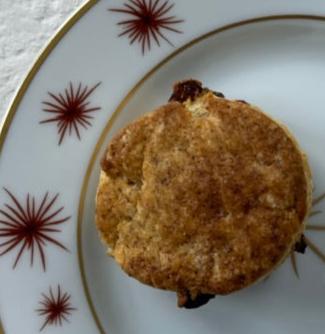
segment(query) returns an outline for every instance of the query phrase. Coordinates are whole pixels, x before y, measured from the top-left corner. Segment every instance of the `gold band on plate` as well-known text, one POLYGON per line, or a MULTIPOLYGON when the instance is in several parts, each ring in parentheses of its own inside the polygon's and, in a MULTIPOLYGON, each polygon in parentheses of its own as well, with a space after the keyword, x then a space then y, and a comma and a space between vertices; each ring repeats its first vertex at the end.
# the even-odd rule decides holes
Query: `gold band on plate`
POLYGON ((35 62, 29 71, 27 75, 23 81, 20 87, 17 91, 9 107, 7 112, 3 118, 0 127, 0 154, 5 141, 5 139, 12 121, 22 99, 30 85, 35 76, 49 55, 52 51, 65 35, 80 18, 92 7, 100 0, 88 0, 85 4, 80 7, 62 26, 54 36, 40 53, 35 62))
MULTIPOLYGON (((90 176, 100 149, 104 142, 106 137, 116 118, 134 95, 144 83, 148 79, 160 68, 179 54, 196 44, 212 36, 227 30, 254 23, 276 20, 283 20, 287 19, 292 20, 302 19, 307 20, 325 21, 325 16, 307 15, 296 14, 292 15, 284 15, 268 16, 250 19, 223 26, 205 34, 191 41, 185 45, 179 48, 164 59, 145 75, 129 92, 121 102, 108 121, 97 142, 93 151, 83 180, 79 203, 78 214, 77 239, 78 258, 82 282, 89 308, 100 333, 105 334, 104 328, 102 326, 91 298, 87 282, 84 265, 82 249, 82 217, 84 209, 84 204, 90 176)), ((83 6, 78 9, 76 13, 72 15, 50 41, 40 54, 18 90, 0 126, 0 152, 1 152, 10 126, 21 101, 32 81, 38 72, 40 68, 51 52, 65 35, 78 20, 96 4, 99 0, 88 0, 83 6)), ((0 321, 0 334, 5 334, 2 326, 0 321)))

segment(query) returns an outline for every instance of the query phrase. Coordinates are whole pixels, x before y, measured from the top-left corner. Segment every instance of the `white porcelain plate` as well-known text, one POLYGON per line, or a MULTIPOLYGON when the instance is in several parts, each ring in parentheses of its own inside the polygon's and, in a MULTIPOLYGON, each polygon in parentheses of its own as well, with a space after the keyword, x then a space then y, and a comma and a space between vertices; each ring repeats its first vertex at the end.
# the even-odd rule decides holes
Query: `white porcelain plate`
POLYGON ((48 333, 167 334, 230 334, 273 333, 318 334, 325 331, 325 230, 324 202, 321 195, 325 190, 325 106, 325 7, 322 0, 307 1, 287 0, 260 1, 218 0, 191 1, 187 0, 91 0, 72 17, 44 50, 19 90, 3 124, 1 135, 0 183, 0 313, 4 332, 10 334, 48 333), (192 77, 199 79, 207 86, 224 93, 227 97, 246 100, 261 107, 267 112, 286 123, 297 137, 310 159, 316 187, 313 214, 310 218, 306 238, 309 247, 304 255, 293 255, 266 281, 230 296, 218 297, 199 309, 190 311, 177 308, 175 294, 146 287, 124 274, 106 254, 94 227, 94 201, 99 169, 99 160, 108 141, 117 130, 140 115, 167 101, 174 81, 192 77))

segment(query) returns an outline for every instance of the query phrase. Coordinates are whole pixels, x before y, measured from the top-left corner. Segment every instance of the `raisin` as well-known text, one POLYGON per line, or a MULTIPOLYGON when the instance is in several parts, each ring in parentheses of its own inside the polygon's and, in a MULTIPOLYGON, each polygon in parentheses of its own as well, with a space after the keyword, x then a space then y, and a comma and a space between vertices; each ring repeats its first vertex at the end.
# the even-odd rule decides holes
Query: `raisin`
POLYGON ((297 252, 303 254, 305 253, 307 246, 307 244, 306 244, 304 235, 301 235, 300 240, 296 242, 295 246, 294 247, 295 252, 297 252))
POLYGON ((200 95, 203 91, 202 84, 201 82, 196 80, 190 79, 191 80, 187 80, 176 83, 173 88, 173 92, 169 100, 169 101, 184 102, 189 99, 193 100, 200 95))
POLYGON ((189 292, 187 291, 180 294, 178 296, 178 303, 179 307, 183 307, 187 309, 194 309, 202 306, 208 303, 210 299, 216 298, 215 297, 215 295, 209 294, 199 294, 194 298, 196 299, 192 299, 189 292))

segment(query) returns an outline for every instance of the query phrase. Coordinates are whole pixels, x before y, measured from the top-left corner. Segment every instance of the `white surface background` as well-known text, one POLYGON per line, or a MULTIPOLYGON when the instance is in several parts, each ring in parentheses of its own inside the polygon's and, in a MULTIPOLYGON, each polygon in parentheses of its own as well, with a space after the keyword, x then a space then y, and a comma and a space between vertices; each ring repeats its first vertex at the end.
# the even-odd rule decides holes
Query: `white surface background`
POLYGON ((65 21, 85 0, 0 0, 0 102, 0 121, 10 104, 15 92, 39 53, 46 44, 48 40, 65 21))

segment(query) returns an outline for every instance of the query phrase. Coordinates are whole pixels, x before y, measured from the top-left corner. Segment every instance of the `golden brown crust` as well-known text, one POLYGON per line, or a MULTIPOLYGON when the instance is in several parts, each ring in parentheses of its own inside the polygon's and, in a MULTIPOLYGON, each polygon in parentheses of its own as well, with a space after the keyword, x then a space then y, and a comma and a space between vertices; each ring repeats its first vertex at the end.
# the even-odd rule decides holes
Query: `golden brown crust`
POLYGON ((102 238, 108 246, 116 260, 128 274, 147 284, 160 288, 177 291, 181 297, 189 293, 193 300, 199 294, 226 294, 250 285, 268 273, 281 262, 291 249, 303 230, 303 224, 309 209, 310 201, 310 175, 305 158, 288 132, 256 108, 246 103, 219 98, 210 93, 205 93, 194 101, 172 102, 145 116, 123 129, 111 142, 102 163, 102 171, 97 197, 96 222, 102 238))

